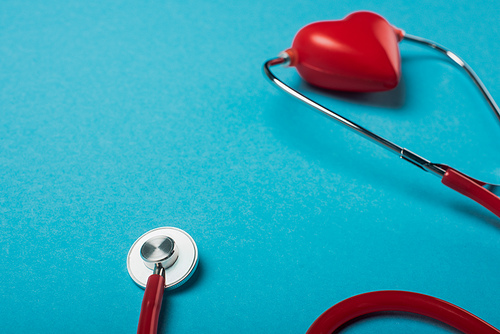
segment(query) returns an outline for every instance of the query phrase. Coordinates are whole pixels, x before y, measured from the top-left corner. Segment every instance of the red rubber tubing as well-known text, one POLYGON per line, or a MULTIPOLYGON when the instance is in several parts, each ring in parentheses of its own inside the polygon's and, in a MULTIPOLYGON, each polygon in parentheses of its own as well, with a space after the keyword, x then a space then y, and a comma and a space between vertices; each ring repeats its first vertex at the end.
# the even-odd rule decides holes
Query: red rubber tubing
POLYGON ((330 334, 348 322, 358 317, 376 312, 398 311, 412 313, 429 317, 449 325, 465 333, 499 334, 500 331, 476 316, 461 308, 448 302, 426 295, 417 293, 402 291, 377 291, 362 294, 349 298, 335 305, 326 311, 319 317, 315 321, 308 330, 306 334, 330 334))
POLYGON ((158 320, 161 308, 163 294, 165 287, 165 279, 162 275, 153 274, 148 279, 142 303, 137 333, 140 334, 157 334, 158 320))
POLYGON ((500 198, 483 187, 485 183, 474 179, 454 169, 449 167, 441 180, 443 184, 470 198, 480 204, 500 218, 500 198))

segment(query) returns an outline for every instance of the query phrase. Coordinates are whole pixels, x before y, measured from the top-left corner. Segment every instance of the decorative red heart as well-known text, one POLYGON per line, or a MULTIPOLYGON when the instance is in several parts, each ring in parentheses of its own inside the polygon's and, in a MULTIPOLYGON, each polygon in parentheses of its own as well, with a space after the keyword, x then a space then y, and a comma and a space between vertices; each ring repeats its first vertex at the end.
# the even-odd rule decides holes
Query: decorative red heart
POLYGON ((290 65, 295 66, 302 78, 311 84, 324 88, 335 90, 361 92, 379 91, 388 90, 396 87, 401 76, 401 64, 398 43, 404 36, 404 32, 394 27, 378 14, 365 12, 355 12, 340 21, 326 21, 309 24, 300 30, 295 37, 291 49, 286 50, 291 60, 290 65))

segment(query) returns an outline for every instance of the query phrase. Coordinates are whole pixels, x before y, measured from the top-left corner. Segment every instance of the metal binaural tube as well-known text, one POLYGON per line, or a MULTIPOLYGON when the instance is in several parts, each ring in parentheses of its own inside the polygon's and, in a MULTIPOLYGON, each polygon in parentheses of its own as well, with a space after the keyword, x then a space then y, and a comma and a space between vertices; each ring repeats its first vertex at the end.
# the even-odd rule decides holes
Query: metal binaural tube
POLYGON ((480 79, 470 66, 461 58, 453 52, 438 44, 430 40, 423 38, 411 35, 405 34, 403 39, 412 42, 427 46, 443 54, 464 70, 482 94, 494 113, 497 119, 500 121, 500 109, 487 89, 480 79))
POLYGON ((419 167, 425 171, 428 171, 437 176, 442 178, 446 171, 446 170, 424 158, 382 137, 355 123, 310 99, 284 83, 280 80, 271 72, 270 67, 278 65, 286 65, 289 61, 288 57, 286 53, 282 53, 276 58, 274 58, 264 63, 263 69, 265 74, 269 80, 281 89, 299 100, 319 111, 323 114, 333 119, 353 131, 372 141, 382 147, 396 154, 401 158, 419 167))

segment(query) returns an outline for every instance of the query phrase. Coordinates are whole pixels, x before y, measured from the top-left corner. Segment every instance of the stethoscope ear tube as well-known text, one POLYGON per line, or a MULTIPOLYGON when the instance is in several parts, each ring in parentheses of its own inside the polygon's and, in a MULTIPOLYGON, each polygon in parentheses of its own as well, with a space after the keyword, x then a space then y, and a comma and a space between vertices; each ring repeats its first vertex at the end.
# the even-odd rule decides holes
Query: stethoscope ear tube
POLYGON ((386 312, 397 311, 417 314, 432 318, 447 324, 465 333, 472 334, 480 333, 483 334, 500 334, 499 330, 467 311, 455 305, 437 298, 422 294, 412 292, 400 291, 377 291, 362 294, 349 298, 335 305, 326 311, 319 317, 315 320, 306 333, 307 334, 330 334, 347 323, 359 317, 377 312, 386 312))

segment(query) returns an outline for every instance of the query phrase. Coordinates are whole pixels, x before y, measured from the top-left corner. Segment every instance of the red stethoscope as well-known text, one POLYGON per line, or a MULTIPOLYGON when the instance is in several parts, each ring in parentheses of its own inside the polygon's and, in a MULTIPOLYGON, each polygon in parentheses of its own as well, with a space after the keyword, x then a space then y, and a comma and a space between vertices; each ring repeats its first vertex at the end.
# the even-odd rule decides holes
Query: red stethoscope
MULTIPOLYGON (((349 128, 396 154, 405 160, 441 178, 442 183, 479 203, 500 218, 500 187, 474 179, 446 165, 433 163, 379 136, 304 96, 278 79, 270 70, 271 66, 284 65, 295 67, 303 79, 313 85, 328 89, 359 92, 383 91, 394 88, 398 84, 401 74, 400 56, 398 44, 402 39, 429 46, 447 56, 465 70, 483 95, 500 121, 500 110, 487 90, 472 69, 459 57, 445 48, 425 39, 409 35, 389 24, 383 17, 371 12, 356 12, 339 21, 329 21, 312 23, 301 29, 295 37, 292 47, 264 64, 264 71, 268 78, 281 89, 349 128)), ((129 251, 127 265, 132 279, 145 290, 139 321, 138 334, 155 334, 165 288, 175 288, 191 276, 198 264, 198 252, 193 239, 185 232, 175 228, 166 227, 149 231, 138 239, 129 251)), ((464 309, 442 300, 422 294, 403 291, 375 291, 351 297, 335 305, 322 314, 308 329, 307 334, 330 334, 352 320, 371 313, 393 311, 413 313, 429 317, 447 324, 465 333, 500 334, 499 330, 464 309)))

